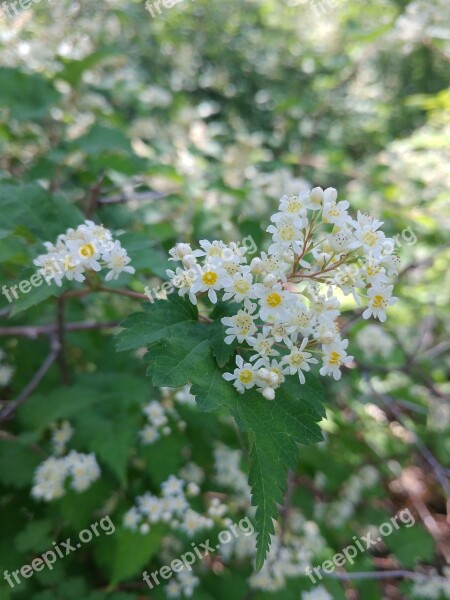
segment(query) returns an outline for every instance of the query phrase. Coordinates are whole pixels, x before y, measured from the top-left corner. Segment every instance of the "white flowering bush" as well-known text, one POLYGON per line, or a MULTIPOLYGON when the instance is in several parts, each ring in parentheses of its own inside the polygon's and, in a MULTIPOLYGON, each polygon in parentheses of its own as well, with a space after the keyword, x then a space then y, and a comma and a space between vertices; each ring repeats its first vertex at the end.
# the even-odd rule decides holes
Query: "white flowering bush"
POLYGON ((5 2, 0 11, 0 600, 119 600, 166 599, 343 600, 348 596, 381 600, 450 598, 448 500, 450 496, 449 277, 449 169, 448 13, 445 2, 375 0, 369 4, 321 0, 281 3, 270 0, 177 3, 61 0, 57 2, 5 2), (42 570, 33 568, 45 552, 61 550, 68 539, 75 550, 42 570), (320 572, 353 543, 359 554, 329 572, 320 572), (190 551, 196 563, 165 578, 168 566, 190 551), (379 528, 406 509, 412 517, 390 533, 379 528), (108 533, 92 525, 108 518, 115 528, 108 533), (89 542, 80 539, 82 530, 95 534, 89 542), (382 540, 365 549, 366 536, 382 540))
MULTIPOLYGON (((201 249, 194 250, 183 241, 170 250, 170 260, 183 265, 166 271, 179 298, 158 301, 124 322, 119 348, 125 350, 148 343, 148 372, 157 386, 178 387, 189 384, 201 410, 213 410, 224 406, 229 410, 243 431, 250 431, 252 438, 250 479, 258 529, 258 566, 262 567, 273 530, 272 520, 285 485, 283 480, 291 463, 282 453, 285 444, 296 442, 307 444, 322 439, 316 424, 323 414, 321 390, 310 369, 321 361, 320 374, 341 379, 340 367, 350 364, 354 357, 347 354, 348 340, 341 338, 339 330, 340 302, 338 296, 352 295, 358 304, 367 303, 362 318, 375 317, 385 322, 387 307, 395 303, 389 278, 398 272, 399 258, 392 253, 396 244, 381 231, 382 222, 359 212, 355 220, 348 214, 348 201, 337 201, 336 189, 315 188, 299 195, 283 196, 267 230, 272 236, 272 242, 267 251, 247 262, 246 248, 236 243, 227 245, 221 240, 199 242, 201 249), (278 393, 280 401, 269 407, 255 401, 250 389, 272 402, 278 393), (272 435, 268 435, 267 422, 275 425, 272 435), (267 464, 262 467, 260 454, 266 457, 267 464), (287 414, 292 420, 292 426, 284 421, 287 414), (216 305, 212 312, 207 313, 209 304, 216 305), (235 368, 231 372, 227 369, 233 361, 235 368), (314 411, 307 415, 306 405, 314 411), (235 391, 225 382, 232 382, 235 391), (273 470, 278 471, 274 482, 273 470)), ((156 429, 146 428, 147 439, 156 439, 156 429)))

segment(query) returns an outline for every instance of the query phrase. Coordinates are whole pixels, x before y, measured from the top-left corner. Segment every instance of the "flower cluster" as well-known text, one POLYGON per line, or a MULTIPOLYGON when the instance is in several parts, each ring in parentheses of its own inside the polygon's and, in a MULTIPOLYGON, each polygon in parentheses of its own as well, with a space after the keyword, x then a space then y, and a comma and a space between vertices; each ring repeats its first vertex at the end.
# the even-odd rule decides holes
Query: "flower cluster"
POLYGON ((33 262, 39 268, 38 273, 42 275, 49 284, 53 280, 57 286, 61 286, 64 277, 71 281, 83 282, 86 277, 85 273, 89 271, 99 272, 103 268, 109 269, 105 277, 106 281, 117 279, 121 272, 134 273, 135 269, 129 265, 131 259, 127 256, 127 251, 122 247, 120 241, 114 240, 111 231, 88 220, 74 229, 68 229, 65 234, 60 234, 55 244, 48 242, 44 244, 48 252, 37 257, 33 262))
POLYGON ((64 421, 59 425, 55 423, 51 424, 52 432, 52 443, 55 455, 62 456, 65 452, 67 443, 71 438, 74 432, 74 430, 68 421, 64 421))
POLYGON ((134 531, 138 530, 143 534, 147 534, 153 525, 160 522, 167 523, 174 529, 182 532, 192 538, 197 532, 211 529, 215 523, 212 518, 199 513, 190 507, 188 498, 198 496, 200 489, 197 483, 183 479, 171 474, 168 479, 161 484, 161 497, 148 492, 136 498, 136 505, 128 510, 124 517, 124 526, 134 531))
POLYGON ((65 492, 65 482, 68 477, 72 477, 71 486, 76 492, 82 492, 88 489, 92 483, 100 477, 100 469, 94 454, 83 454, 72 450, 66 457, 59 457, 51 456, 39 465, 34 475, 34 485, 31 492, 33 497, 47 501, 59 498, 63 496, 65 492))
POLYGON ((316 508, 315 517, 320 518, 325 517, 327 524, 334 528, 338 528, 344 526, 354 514, 357 506, 360 503, 365 491, 376 486, 380 480, 376 468, 371 465, 365 465, 358 471, 352 474, 346 482, 342 491, 339 495, 338 499, 328 505, 325 515, 323 513, 324 506, 320 503, 316 503, 316 508))
POLYGON ((221 241, 200 241, 201 249, 193 250, 189 244, 179 243, 170 252, 170 260, 180 261, 182 266, 167 272, 180 297, 186 295, 194 305, 205 294, 212 303, 216 303, 220 292, 223 300, 241 304, 235 315, 222 318, 226 344, 240 344, 234 372, 224 374, 225 379, 231 381, 240 393, 254 387, 268 400, 274 400, 276 390, 288 375, 297 375, 301 384, 305 382, 305 373, 321 359, 320 373, 339 380, 341 367, 352 361, 353 357, 347 354, 348 340, 341 339, 338 325, 342 296, 352 295, 358 306, 363 298, 367 305, 363 313, 364 320, 372 316, 383 322, 386 318, 385 310, 397 300, 392 295, 393 287, 389 278, 398 272, 399 258, 392 253, 396 244, 379 229, 383 223, 359 211, 355 220, 348 212, 349 202, 338 200, 335 188, 322 189, 318 187, 295 196, 283 196, 267 230, 272 236, 272 242, 267 251, 247 262, 246 249, 234 243, 227 245, 221 241))
POLYGON ((180 388, 173 396, 171 388, 160 388, 163 396, 162 403, 154 400, 143 407, 143 411, 149 421, 139 433, 143 444, 150 445, 156 442, 162 436, 170 435, 174 426, 181 432, 186 428, 186 423, 181 418, 174 405, 174 401, 180 404, 190 405, 195 404, 195 399, 189 392, 190 385, 180 388))

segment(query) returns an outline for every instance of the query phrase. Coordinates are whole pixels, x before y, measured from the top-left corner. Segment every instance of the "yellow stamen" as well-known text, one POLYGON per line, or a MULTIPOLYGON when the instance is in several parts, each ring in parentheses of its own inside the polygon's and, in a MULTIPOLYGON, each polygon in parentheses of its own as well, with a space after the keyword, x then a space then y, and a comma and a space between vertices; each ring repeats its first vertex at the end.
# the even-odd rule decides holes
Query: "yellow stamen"
POLYGON ((217 273, 216 273, 212 271, 208 271, 203 274, 202 279, 205 284, 206 285, 210 286, 214 285, 217 281, 218 277, 217 273))
POLYGON ((267 303, 270 307, 274 308, 280 305, 282 301, 280 294, 273 292, 267 296, 267 303))
POLYGON ((334 351, 335 352, 331 352, 329 359, 329 364, 332 365, 339 365, 340 361, 340 355, 339 353, 334 351))

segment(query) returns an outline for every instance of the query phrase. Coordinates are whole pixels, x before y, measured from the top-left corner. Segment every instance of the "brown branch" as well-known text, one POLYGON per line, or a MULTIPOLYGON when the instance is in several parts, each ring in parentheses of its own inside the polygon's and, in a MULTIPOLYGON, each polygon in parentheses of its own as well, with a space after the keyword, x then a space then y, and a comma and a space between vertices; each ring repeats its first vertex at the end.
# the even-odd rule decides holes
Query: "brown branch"
POLYGON ((65 342, 65 301, 64 296, 58 297, 56 303, 57 307, 57 335, 59 346, 58 361, 62 375, 63 383, 68 386, 69 382, 69 372, 67 362, 65 342))
POLYGON ((27 385, 15 400, 10 401, 0 412, 0 422, 10 419, 18 408, 26 401, 38 385, 52 365, 57 360, 60 350, 60 346, 56 337, 52 335, 51 342, 51 351, 43 362, 41 366, 27 385))
MULTIPOLYGON (((33 326, 18 326, 4 327, 0 328, 0 336, 15 336, 26 337, 34 339, 42 335, 48 335, 55 334, 58 328, 57 324, 52 323, 52 324, 33 326)), ((65 331, 83 331, 99 329, 110 329, 118 326, 120 322, 106 322, 102 323, 86 322, 65 323, 65 331)))
POLYGON ((106 176, 105 172, 102 172, 98 180, 90 189, 87 195, 86 204, 85 217, 89 218, 93 215, 97 208, 102 186, 106 176))
POLYGON ((92 291, 101 291, 125 296, 139 299, 148 300, 148 295, 144 294, 127 290, 116 289, 103 286, 99 286, 92 291))
POLYGON ((447 498, 450 498, 450 484, 445 470, 439 462, 417 434, 405 425, 403 418, 401 413, 395 404, 395 400, 384 394, 378 392, 372 385, 369 374, 363 368, 363 376, 373 394, 383 402, 388 407, 395 417, 398 422, 408 431, 412 433, 414 442, 417 448, 433 471, 438 481, 445 493, 447 498))

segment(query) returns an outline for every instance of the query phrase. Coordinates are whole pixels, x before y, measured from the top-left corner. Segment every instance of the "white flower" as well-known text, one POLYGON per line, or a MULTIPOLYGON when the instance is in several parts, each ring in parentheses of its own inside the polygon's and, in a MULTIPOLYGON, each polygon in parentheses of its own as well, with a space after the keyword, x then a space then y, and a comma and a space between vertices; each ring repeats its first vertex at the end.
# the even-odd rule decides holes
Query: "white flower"
POLYGON ((324 354, 323 355, 323 365, 320 370, 320 375, 332 375, 335 380, 339 380, 341 377, 340 367, 345 364, 349 363, 353 360, 353 356, 347 356, 346 349, 348 345, 348 340, 343 340, 341 341, 336 341, 329 345, 323 347, 324 354))
POLYGON ((85 269, 88 269, 96 271, 100 271, 102 267, 99 262, 101 258, 100 252, 97 249, 94 240, 90 239, 77 239, 71 240, 67 239, 66 243, 71 255, 72 260, 74 263, 83 265, 85 269))
POLYGON ((62 455, 65 451, 65 447, 67 443, 71 438, 73 436, 74 430, 68 421, 63 421, 59 427, 56 423, 52 425, 53 430, 52 437, 52 442, 54 449, 55 454, 62 455))
POLYGON ((363 313, 363 318, 368 319, 372 315, 377 318, 382 322, 386 321, 386 316, 385 312, 387 307, 392 305, 397 301, 397 297, 391 297, 393 289, 393 285, 385 287, 378 286, 376 287, 371 287, 368 291, 368 308, 363 313))
POLYGON ((267 321, 272 318, 274 321, 283 320, 288 316, 288 310, 290 305, 294 304, 295 296, 282 288, 282 284, 275 284, 272 288, 268 288, 260 284, 255 284, 255 290, 258 297, 258 301, 260 305, 260 309, 259 313, 262 320, 267 321))
POLYGON ((66 458, 68 466, 68 472, 73 476, 72 487, 78 492, 85 491, 92 483, 100 477, 101 472, 95 456, 93 453, 87 454, 78 453, 72 450, 66 458))
POLYGON ((191 246, 186 243, 179 243, 169 251, 170 256, 169 261, 183 261, 186 257, 191 256, 195 258, 204 255, 200 250, 192 251, 191 246))
POLYGON ((139 510, 139 514, 143 515, 148 518, 151 523, 157 523, 160 519, 162 515, 163 511, 163 505, 161 500, 157 497, 147 492, 143 495, 137 498, 137 505, 139 510))
POLYGON ((250 357, 250 361, 258 359, 262 357, 276 356, 279 353, 272 347, 275 342, 274 337, 270 337, 265 333, 260 333, 255 337, 249 338, 247 341, 256 353, 250 357))
POLYGON ((272 239, 274 243, 269 247, 269 254, 276 254, 281 253, 286 250, 292 248, 296 254, 301 254, 302 250, 303 234, 301 229, 302 225, 298 226, 293 218, 283 213, 278 213, 270 218, 271 220, 277 224, 275 225, 270 225, 266 230, 267 232, 272 233, 272 239))
POLYGON ((124 527, 133 531, 136 531, 140 523, 142 517, 136 507, 132 507, 125 513, 123 519, 123 523, 124 527))
POLYGON ((293 375, 297 372, 301 384, 305 384, 305 379, 303 371, 310 371, 310 364, 314 364, 318 362, 316 359, 312 358, 312 354, 308 352, 304 352, 304 349, 309 341, 308 338, 304 338, 300 346, 298 347, 291 342, 287 345, 290 350, 290 354, 282 358, 281 364, 286 364, 284 372, 293 375))
POLYGON ((301 600, 333 600, 333 598, 328 592, 325 587, 320 585, 316 587, 312 590, 308 592, 302 592, 302 596, 301 600))
POLYGON ((331 223, 340 227, 342 227, 347 223, 352 223, 351 217, 348 214, 347 210, 349 206, 349 201, 341 201, 336 204, 337 193, 334 188, 329 188, 324 191, 322 219, 323 223, 331 223))
POLYGON ((226 381, 234 381, 233 385, 237 390, 238 392, 243 393, 247 389, 251 388, 256 384, 254 366, 250 363, 244 363, 243 359, 240 355, 236 355, 236 362, 237 368, 235 369, 233 374, 224 372, 223 377, 226 381))
POLYGON ((106 264, 107 268, 112 269, 105 275, 105 280, 108 281, 112 279, 117 279, 122 272, 126 272, 131 274, 135 273, 135 268, 128 266, 131 261, 127 254, 126 250, 122 248, 119 241, 115 241, 106 264))
POLYGON ((296 326, 285 323, 276 323, 272 325, 265 325, 263 328, 263 332, 264 336, 270 336, 278 343, 282 342, 286 345, 288 345, 290 341, 290 336, 296 332, 296 326))
POLYGON ((212 263, 207 263, 199 270, 195 281, 190 291, 195 294, 199 292, 206 292, 207 290, 209 300, 213 303, 217 303, 217 296, 216 292, 226 287, 230 287, 232 284, 232 280, 223 267, 217 266, 212 263))
MULTIPOLYGON (((361 248, 365 255, 373 257, 378 260, 380 258, 384 245, 386 237, 382 231, 378 231, 373 226, 367 225, 362 227, 359 225, 355 228, 354 235, 355 240, 348 246, 352 249, 357 249, 361 248)), ((381 226, 381 222, 378 226, 381 226)))
POLYGON ((5 387, 3 386, 7 386, 10 382, 12 378, 15 371, 16 370, 12 367, 8 365, 4 364, 0 365, 0 386, 5 387))
POLYGON ((226 327, 225 333, 227 334, 224 340, 226 344, 231 344, 237 338, 238 342, 241 343, 245 340, 249 339, 257 330, 254 320, 255 317, 244 310, 239 310, 237 314, 231 317, 224 317, 220 320, 226 327))
POLYGON ((173 475, 171 475, 161 486, 164 497, 169 497, 175 495, 181 494, 183 492, 184 484, 184 480, 180 479, 173 475))
POLYGON ((224 251, 227 247, 224 242, 216 240, 210 243, 208 240, 200 240, 199 244, 203 250, 198 250, 198 256, 205 256, 207 262, 217 264, 221 264, 224 258, 224 251))
POLYGON ((167 274, 170 279, 173 286, 178 289, 178 296, 184 296, 187 292, 190 300, 193 304, 197 304, 197 300, 195 295, 192 291, 192 287, 195 281, 197 276, 197 272, 194 268, 184 269, 177 267, 175 272, 169 269, 165 270, 167 274))
POLYGON ((160 437, 157 428, 152 426, 148 425, 144 427, 144 429, 139 432, 143 445, 150 445, 157 441, 160 437))
POLYGON ((50 457, 39 465, 34 475, 34 484, 31 493, 34 498, 49 501, 63 496, 65 492, 64 487, 64 483, 67 476, 67 462, 62 458, 50 457))
POLYGON ((306 209, 310 207, 310 191, 303 191, 299 195, 283 196, 280 200, 279 210, 295 219, 299 227, 304 227, 308 224, 307 215, 307 211, 306 209))
POLYGON ((235 302, 240 302, 244 301, 244 307, 251 309, 252 307, 251 299, 256 298, 253 285, 253 278, 249 267, 241 267, 241 272, 236 274, 232 278, 231 285, 224 287, 225 292, 223 296, 224 301, 232 299, 235 302))

